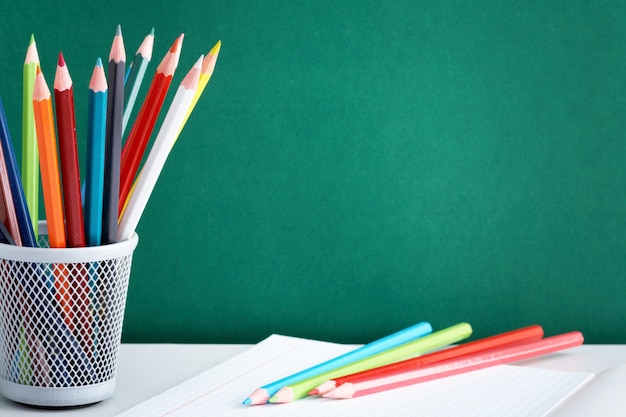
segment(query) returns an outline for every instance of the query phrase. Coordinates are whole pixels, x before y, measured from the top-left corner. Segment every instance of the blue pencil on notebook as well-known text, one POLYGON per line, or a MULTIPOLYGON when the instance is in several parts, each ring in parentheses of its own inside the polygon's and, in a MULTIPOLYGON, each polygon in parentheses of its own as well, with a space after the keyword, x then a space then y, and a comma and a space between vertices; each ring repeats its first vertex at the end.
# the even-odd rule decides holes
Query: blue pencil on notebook
POLYGON ((350 364, 370 356, 400 345, 410 341, 424 336, 432 332, 432 327, 429 323, 421 322, 375 341, 342 355, 271 383, 263 386, 254 391, 243 403, 249 405, 265 404, 278 390, 285 386, 326 372, 330 370, 350 364))
POLYGON ((37 242, 34 232, 29 211, 27 205, 23 186, 14 151, 2 100, 0 98, 0 139, 1 143, 13 198, 13 202, 19 226, 21 240, 23 246, 38 247, 37 242))

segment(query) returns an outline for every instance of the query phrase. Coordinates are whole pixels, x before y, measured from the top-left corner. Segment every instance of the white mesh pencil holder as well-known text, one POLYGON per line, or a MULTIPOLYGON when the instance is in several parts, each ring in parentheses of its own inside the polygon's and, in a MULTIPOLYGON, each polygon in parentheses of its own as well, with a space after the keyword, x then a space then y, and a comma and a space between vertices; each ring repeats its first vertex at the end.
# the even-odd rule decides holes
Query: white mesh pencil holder
POLYGON ((39 248, 20 247, 0 243, 0 392, 6 397, 17 402, 38 406, 61 407, 95 403, 111 396, 115 389, 116 371, 133 250, 139 241, 136 234, 126 241, 94 247, 60 249, 47 247, 47 228, 43 221, 39 227, 39 248))

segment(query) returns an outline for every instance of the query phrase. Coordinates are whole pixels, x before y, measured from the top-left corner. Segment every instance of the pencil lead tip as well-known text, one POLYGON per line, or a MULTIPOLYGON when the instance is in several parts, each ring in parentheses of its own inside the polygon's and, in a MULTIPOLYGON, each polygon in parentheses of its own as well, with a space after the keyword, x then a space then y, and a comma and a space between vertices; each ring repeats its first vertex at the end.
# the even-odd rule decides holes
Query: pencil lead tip
POLYGON ((35 43, 35 41, 34 34, 31 34, 29 42, 29 45, 35 43))
POLYGON ((155 28, 154 30, 154 26, 151 30, 150 35, 154 36, 155 28))
POLYGON ((252 401, 251 400, 250 398, 246 398, 243 402, 243 405, 250 405, 252 401))
POLYGON ((121 36, 122 32, 121 31, 121 26, 119 23, 116 28, 116 31, 115 36, 121 36))
POLYGON ((62 53, 62 52, 59 53, 58 62, 58 66, 64 66, 66 65, 64 57, 62 53))
POLYGON ((101 68, 102 64, 102 60, 101 57, 98 57, 96 61, 96 66, 100 66, 101 68))
POLYGON ((318 389, 314 389, 310 391, 309 391, 308 395, 311 396, 317 396, 321 393, 320 392, 318 389))
POLYGON ((41 73, 41 69, 40 65, 37 65, 36 72, 37 75, 41 73))

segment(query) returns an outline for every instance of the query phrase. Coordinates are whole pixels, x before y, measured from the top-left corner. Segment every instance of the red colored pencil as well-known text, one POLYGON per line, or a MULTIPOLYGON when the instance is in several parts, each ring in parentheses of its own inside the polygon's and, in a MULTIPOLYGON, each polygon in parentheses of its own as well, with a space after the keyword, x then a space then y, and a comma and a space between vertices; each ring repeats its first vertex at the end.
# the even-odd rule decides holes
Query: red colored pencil
POLYGON ((533 325, 492 336, 413 358, 372 369, 336 378, 325 382, 309 393, 309 395, 321 395, 331 391, 342 384, 349 382, 356 382, 370 378, 386 376, 413 369, 432 363, 459 357, 494 348, 501 347, 517 343, 522 343, 541 339, 544 333, 542 327, 538 325, 533 325))
POLYGON ((71 78, 63 56, 60 53, 54 81, 54 91, 61 171, 65 213, 66 217, 67 242, 69 247, 85 247, 84 224, 80 185, 80 178, 75 119, 73 87, 71 78))
POLYGON ((120 215, 130 191, 160 111, 172 81, 174 73, 178 65, 183 39, 182 33, 175 41, 157 68, 146 96, 122 150, 121 163, 120 192, 118 210, 118 216, 120 215))
POLYGON ((580 345, 584 342, 581 332, 570 332, 532 342, 524 343, 498 349, 493 349, 422 366, 415 369, 397 373, 393 375, 364 379, 357 382, 348 382, 323 395, 323 397, 344 399, 362 396, 450 376, 498 365, 531 358, 580 345))

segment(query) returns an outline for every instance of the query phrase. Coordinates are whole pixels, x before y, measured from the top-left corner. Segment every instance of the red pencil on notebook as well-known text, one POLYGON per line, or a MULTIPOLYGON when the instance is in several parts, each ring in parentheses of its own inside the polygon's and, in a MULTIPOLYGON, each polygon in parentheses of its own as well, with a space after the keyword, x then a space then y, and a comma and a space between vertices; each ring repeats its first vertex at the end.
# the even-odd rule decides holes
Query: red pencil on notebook
POLYGON ((579 332, 571 332, 531 342, 524 343, 497 349, 490 349, 486 351, 434 363, 398 372, 392 375, 371 377, 344 383, 333 390, 322 396, 326 398, 348 399, 380 392, 454 375, 498 365, 535 357, 577 346, 583 344, 583 335, 579 332))
POLYGON ((507 346, 541 339, 544 334, 543 329, 539 324, 526 327, 507 332, 481 339, 413 358, 372 369, 336 378, 325 382, 309 393, 309 395, 321 395, 331 391, 337 387, 347 382, 358 381, 358 380, 391 375, 432 363, 459 357, 499 347, 507 346))

